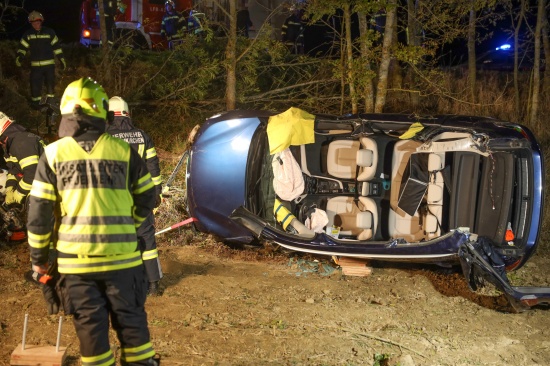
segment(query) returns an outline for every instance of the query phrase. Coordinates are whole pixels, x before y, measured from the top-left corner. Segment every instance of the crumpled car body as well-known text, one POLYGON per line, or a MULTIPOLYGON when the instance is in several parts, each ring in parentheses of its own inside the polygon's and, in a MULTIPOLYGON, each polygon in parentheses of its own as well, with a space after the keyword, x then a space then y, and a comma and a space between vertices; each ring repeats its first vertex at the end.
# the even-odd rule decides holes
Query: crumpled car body
MULTIPOLYGON (((439 264, 445 266, 461 263, 468 277, 474 268, 493 274, 478 258, 485 258, 474 245, 480 237, 491 244, 492 253, 502 261, 504 272, 521 268, 534 253, 538 244, 543 208, 544 167, 540 148, 532 132, 522 125, 485 117, 445 115, 423 117, 403 114, 313 115, 313 141, 287 146, 302 170, 304 191, 292 200, 281 200, 274 190, 273 148, 269 144, 276 139, 268 134, 270 121, 281 114, 264 111, 233 111, 212 117, 204 122, 193 139, 186 167, 187 208, 197 230, 217 235, 227 242, 253 244, 268 241, 294 251, 325 255, 391 261, 439 264), (316 209, 325 213, 328 221, 322 230, 308 228, 305 223, 316 209)), ((537 289, 542 303, 546 302, 545 290, 537 289)), ((477 285, 468 278, 472 289, 477 285)), ((289 125, 288 131, 299 130, 289 125)))

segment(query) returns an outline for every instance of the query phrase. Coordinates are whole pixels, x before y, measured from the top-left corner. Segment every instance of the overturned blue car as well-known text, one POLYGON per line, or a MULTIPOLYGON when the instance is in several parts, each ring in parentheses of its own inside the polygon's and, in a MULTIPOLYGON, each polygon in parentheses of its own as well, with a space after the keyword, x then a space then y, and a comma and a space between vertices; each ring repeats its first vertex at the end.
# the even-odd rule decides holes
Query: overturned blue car
POLYGON ((543 207, 544 168, 541 150, 532 133, 525 126, 485 117, 446 115, 422 116, 398 114, 312 115, 295 107, 281 113, 262 111, 234 111, 211 117, 199 127, 186 154, 186 178, 187 210, 197 230, 214 234, 229 242, 244 244, 258 244, 266 240, 293 251, 323 255, 377 260, 440 264, 444 266, 460 264, 473 291, 486 280, 498 287, 508 298, 516 310, 521 311, 536 305, 550 303, 550 288, 512 287, 508 281, 505 272, 520 268, 534 253, 538 243, 543 207))

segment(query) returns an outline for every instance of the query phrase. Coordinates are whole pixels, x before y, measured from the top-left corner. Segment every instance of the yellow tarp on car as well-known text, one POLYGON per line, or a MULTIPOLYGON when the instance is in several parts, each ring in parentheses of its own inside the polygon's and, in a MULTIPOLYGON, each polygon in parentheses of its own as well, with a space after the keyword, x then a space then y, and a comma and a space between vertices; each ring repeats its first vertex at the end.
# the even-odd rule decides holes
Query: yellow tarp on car
POLYGON ((314 122, 315 116, 295 107, 291 107, 286 111, 280 114, 270 117, 268 121, 267 132, 270 150, 270 154, 274 154, 282 151, 292 145, 298 145, 314 143, 314 122))

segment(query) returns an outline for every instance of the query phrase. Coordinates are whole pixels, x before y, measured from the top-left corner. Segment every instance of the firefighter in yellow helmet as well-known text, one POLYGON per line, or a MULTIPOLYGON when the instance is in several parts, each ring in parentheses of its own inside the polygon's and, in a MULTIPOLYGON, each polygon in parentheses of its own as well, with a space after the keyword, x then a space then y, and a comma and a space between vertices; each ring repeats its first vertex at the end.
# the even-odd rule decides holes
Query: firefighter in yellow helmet
MULTIPOLYGON (((32 208, 29 213, 27 224, 32 265, 38 279, 49 272, 48 257, 51 245, 56 250, 58 271, 60 275, 57 285, 62 290, 64 314, 73 314, 73 322, 80 342, 81 364, 86 365, 114 365, 115 361, 109 342, 109 319, 121 343, 121 365, 158 365, 150 338, 144 306, 146 299, 147 281, 135 231, 155 206, 155 191, 151 176, 138 153, 125 142, 105 132, 108 113, 108 97, 101 85, 89 78, 82 78, 68 85, 61 99, 60 109, 62 116, 59 129, 59 139, 47 146, 39 161, 29 200, 32 208), (60 213, 58 219, 53 219, 55 211, 60 213)), ((55 296, 45 297, 49 303, 57 301, 55 296)))
POLYGON ((36 109, 40 108, 40 102, 42 98, 42 89, 45 84, 46 88, 46 102, 50 104, 54 102, 55 72, 55 56, 61 62, 63 69, 66 69, 66 63, 61 46, 60 42, 53 29, 43 26, 44 18, 40 12, 33 11, 28 15, 28 20, 32 27, 23 34, 17 51, 16 64, 18 67, 22 67, 22 60, 29 52, 31 69, 30 76, 31 100, 31 106, 36 109))

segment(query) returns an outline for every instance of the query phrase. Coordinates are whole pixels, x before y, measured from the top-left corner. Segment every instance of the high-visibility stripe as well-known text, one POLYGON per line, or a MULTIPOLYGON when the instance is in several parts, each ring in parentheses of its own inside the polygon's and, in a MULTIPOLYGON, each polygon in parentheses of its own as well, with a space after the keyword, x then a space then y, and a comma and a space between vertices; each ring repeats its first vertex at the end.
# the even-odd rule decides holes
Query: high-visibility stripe
POLYGON ((75 217, 71 216, 64 216, 62 219, 62 224, 69 225, 133 225, 134 221, 131 217, 121 216, 79 216, 75 217))
POLYGON ((40 180, 35 179, 33 182, 31 190, 30 195, 40 198, 46 199, 51 201, 55 201, 56 200, 56 196, 54 188, 55 187, 51 184, 39 181, 40 180))
POLYGON ((49 60, 33 61, 31 61, 31 66, 36 67, 52 65, 55 65, 55 60, 53 59, 49 60))
POLYGON ((144 261, 153 259, 158 258, 158 251, 155 247, 155 249, 147 251, 144 251, 142 254, 142 258, 144 261))
POLYGON ((26 183, 22 178, 19 182, 20 191, 26 192, 31 190, 32 186, 32 184, 26 183))
POLYGON ((138 347, 121 347, 121 359, 128 363, 135 362, 147 359, 153 357, 155 354, 151 343, 148 342, 138 347))
POLYGON ((146 159, 150 159, 156 156, 157 156, 156 150, 154 147, 149 149, 146 152, 146 159))
POLYGON ((17 163, 18 161, 18 159, 14 156, 10 156, 4 159, 7 163, 11 162, 12 163, 17 163))
POLYGON ((113 354, 111 349, 108 350, 108 351, 102 354, 97 356, 93 356, 89 357, 81 356, 81 360, 82 366, 110 366, 115 364, 115 358, 113 354))
POLYGON ((143 144, 138 144, 138 153, 142 158, 144 157, 145 145, 143 144))
POLYGON ((19 164, 22 170, 23 169, 31 165, 37 164, 39 159, 39 156, 37 155, 31 155, 27 157, 20 160, 19 164))
POLYGON ((67 274, 76 274, 102 272, 132 268, 143 264, 140 251, 132 252, 134 253, 109 256, 93 257, 80 256, 75 258, 58 257, 58 269, 60 273, 67 274))
POLYGON ((51 235, 50 233, 44 234, 39 234, 33 233, 30 231, 28 231, 28 242, 30 247, 39 249, 44 248, 50 244, 51 235))
POLYGON ((23 48, 27 48, 27 50, 30 46, 28 42, 25 41, 27 40, 21 39, 20 43, 25 47, 23 48))
POLYGON ((144 192, 150 189, 154 186, 150 173, 147 173, 147 174, 140 178, 137 183, 134 187, 133 191, 135 194, 139 194, 144 192))
POLYGON ((162 180, 160 174, 159 176, 153 177, 152 176, 152 180, 154 184, 154 185, 158 185, 162 184, 162 180))
MULTIPOLYGON (((107 243, 128 244, 131 246, 135 246, 136 234, 134 233, 104 233, 96 234, 88 233, 90 234, 63 233, 60 227, 60 231, 58 234, 58 239, 59 243, 65 242, 69 244, 72 243, 78 243, 81 248, 87 245, 91 246, 98 247, 97 242, 107 243)), ((108 228, 113 229, 112 226, 108 228)))

